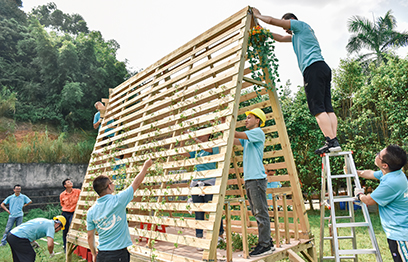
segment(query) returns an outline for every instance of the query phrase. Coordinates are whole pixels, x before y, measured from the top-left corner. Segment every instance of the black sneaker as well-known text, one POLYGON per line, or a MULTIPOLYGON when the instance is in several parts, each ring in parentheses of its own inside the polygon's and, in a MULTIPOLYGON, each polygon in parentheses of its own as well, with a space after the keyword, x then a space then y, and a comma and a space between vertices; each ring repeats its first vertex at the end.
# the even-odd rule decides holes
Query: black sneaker
POLYGON ((274 251, 276 250, 273 243, 273 239, 271 238, 270 242, 271 250, 274 251))
POLYGON ((315 154, 320 155, 324 153, 328 153, 330 152, 329 147, 329 143, 330 139, 329 137, 325 137, 325 141, 326 139, 324 146, 323 146, 320 148, 316 150, 315 149, 315 154))
POLYGON ((267 255, 267 254, 271 254, 273 253, 272 246, 264 247, 258 244, 253 251, 249 253, 249 256, 253 257, 267 255))
POLYGON ((334 138, 328 141, 328 143, 329 151, 332 152, 341 151, 341 148, 339 143, 337 137, 334 138))

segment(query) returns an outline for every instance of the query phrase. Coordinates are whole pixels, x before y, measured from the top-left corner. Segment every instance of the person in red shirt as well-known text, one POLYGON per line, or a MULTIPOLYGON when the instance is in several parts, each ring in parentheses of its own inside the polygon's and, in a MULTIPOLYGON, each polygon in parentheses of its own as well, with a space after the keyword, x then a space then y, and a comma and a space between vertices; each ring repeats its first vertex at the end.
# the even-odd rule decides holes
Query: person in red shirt
POLYGON ((64 230, 63 231, 63 242, 64 252, 66 249, 66 239, 72 219, 79 197, 81 190, 79 189, 73 188, 73 184, 69 178, 66 178, 62 183, 65 188, 65 192, 64 190, 60 195, 60 201, 62 208, 62 214, 66 219, 66 225, 64 230))

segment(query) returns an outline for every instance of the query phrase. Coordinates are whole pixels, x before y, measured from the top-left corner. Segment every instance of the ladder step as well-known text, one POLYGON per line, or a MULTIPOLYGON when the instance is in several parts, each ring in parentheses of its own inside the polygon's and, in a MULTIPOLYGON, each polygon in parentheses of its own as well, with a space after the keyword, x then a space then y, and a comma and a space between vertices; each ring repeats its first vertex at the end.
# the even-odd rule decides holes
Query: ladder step
POLYGON ((352 222, 350 223, 339 223, 335 226, 338 228, 351 227, 368 227, 369 225, 369 223, 365 222, 352 222))
POLYGON ((352 254, 356 255, 361 254, 376 254, 376 250, 374 249, 352 249, 350 250, 339 250, 339 254, 341 255, 345 255, 348 254, 346 255, 352 254))
MULTIPOLYGON (((336 216, 336 219, 349 219, 353 217, 350 216, 336 216)), ((331 219, 331 217, 324 217, 325 220, 327 220, 331 219)))
POLYGON ((357 175, 355 174, 344 174, 340 175, 333 175, 329 176, 333 179, 344 178, 353 177, 351 178, 356 178, 357 175))
POLYGON ((333 202, 353 202, 357 200, 352 197, 348 197, 350 196, 346 197, 335 197, 333 198, 333 202))
MULTIPOLYGON (((337 237, 339 240, 346 239, 352 239, 355 237, 351 236, 339 236, 337 237)), ((324 237, 324 240, 331 240, 334 238, 332 237, 324 237)))
MULTIPOLYGON (((355 259, 355 256, 340 256, 340 259, 355 259)), ((333 256, 327 256, 322 258, 324 260, 333 260, 336 258, 333 256)))
POLYGON ((326 153, 326 155, 331 156, 338 156, 352 154, 352 152, 350 151, 342 151, 342 152, 326 153))

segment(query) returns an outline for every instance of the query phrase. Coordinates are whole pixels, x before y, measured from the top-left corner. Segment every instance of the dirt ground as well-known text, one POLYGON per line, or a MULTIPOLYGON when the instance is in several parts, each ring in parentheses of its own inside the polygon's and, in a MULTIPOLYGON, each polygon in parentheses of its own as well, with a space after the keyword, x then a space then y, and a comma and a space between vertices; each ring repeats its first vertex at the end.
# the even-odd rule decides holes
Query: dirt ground
MULTIPOLYGON (((50 139, 54 140, 58 138, 61 132, 58 128, 52 125, 41 123, 37 124, 33 124, 30 122, 18 122, 8 118, 0 117, 0 143, 10 135, 14 135, 18 144, 22 142, 26 138, 30 141, 35 135, 37 132, 37 135, 42 136, 47 132, 50 139)), ((70 141, 81 140, 80 135, 70 134, 70 141)))

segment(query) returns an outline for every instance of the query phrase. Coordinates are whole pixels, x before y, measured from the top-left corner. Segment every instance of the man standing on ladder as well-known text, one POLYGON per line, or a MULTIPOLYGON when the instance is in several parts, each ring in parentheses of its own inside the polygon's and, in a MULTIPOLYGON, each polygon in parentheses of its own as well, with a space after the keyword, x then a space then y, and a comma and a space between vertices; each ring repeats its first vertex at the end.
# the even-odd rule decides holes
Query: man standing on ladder
POLYGON ((303 75, 305 91, 307 98, 308 106, 311 114, 314 115, 321 130, 325 137, 325 145, 314 152, 318 155, 341 150, 337 137, 337 118, 334 112, 331 102, 331 70, 325 62, 323 58, 319 44, 312 28, 304 22, 298 20, 294 14, 290 13, 285 14, 281 19, 274 18, 269 16, 261 15, 258 9, 252 8, 254 16, 266 23, 283 28, 289 35, 283 36, 272 32, 274 40, 281 42, 292 42, 293 47, 297 58, 299 67, 303 75))
POLYGON ((256 108, 251 111, 245 112, 246 116, 245 125, 248 130, 244 132, 239 132, 235 131, 235 137, 234 144, 243 146, 243 158, 244 178, 246 191, 252 214, 256 219, 258 227, 258 244, 253 251, 248 254, 251 256, 261 256, 273 253, 275 248, 272 242, 270 226, 270 219, 269 215, 266 195, 267 183, 265 169, 262 162, 265 139, 265 135, 260 126, 265 126, 266 117, 263 111, 258 108, 256 108))
POLYGON ((370 194, 364 195, 364 189, 356 189, 355 194, 358 199, 367 205, 373 205, 378 203, 379 207, 379 212, 382 226, 386 234, 389 247, 394 261, 408 261, 408 181, 401 169, 407 162, 407 154, 403 149, 396 145, 390 145, 378 153, 375 158, 375 165, 381 169, 375 172, 372 170, 358 170, 357 172, 360 177, 368 179, 379 179, 381 184, 370 194))

